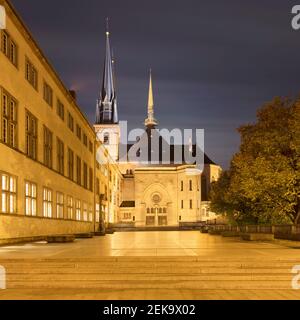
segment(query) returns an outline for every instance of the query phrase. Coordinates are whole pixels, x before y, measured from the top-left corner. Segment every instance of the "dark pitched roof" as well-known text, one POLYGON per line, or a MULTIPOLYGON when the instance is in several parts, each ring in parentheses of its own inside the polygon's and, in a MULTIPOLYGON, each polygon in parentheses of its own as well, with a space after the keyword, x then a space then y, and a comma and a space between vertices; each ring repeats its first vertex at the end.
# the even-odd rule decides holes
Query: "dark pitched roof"
POLYGON ((124 201, 122 202, 120 207, 123 208, 130 208, 135 207, 135 201, 124 201))

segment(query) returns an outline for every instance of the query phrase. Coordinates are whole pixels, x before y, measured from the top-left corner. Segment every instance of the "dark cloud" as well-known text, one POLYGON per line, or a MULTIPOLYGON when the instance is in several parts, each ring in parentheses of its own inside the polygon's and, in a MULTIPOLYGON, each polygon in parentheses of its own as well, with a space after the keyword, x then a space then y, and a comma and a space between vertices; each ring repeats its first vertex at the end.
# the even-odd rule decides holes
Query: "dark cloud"
POLYGON ((94 119, 95 102, 99 94, 100 82, 104 56, 104 37, 105 17, 109 16, 112 36, 112 44, 117 63, 118 93, 120 119, 129 120, 131 127, 142 126, 146 111, 148 76, 148 68, 153 68, 156 109, 160 125, 164 127, 195 128, 206 128, 206 152, 218 163, 227 166, 232 155, 238 148, 239 140, 236 128, 245 123, 254 121, 257 108, 265 102, 278 95, 296 95, 299 91, 299 72, 300 32, 293 31, 290 26, 291 12, 294 1, 284 0, 258 0, 246 1, 230 0, 224 1, 200 0, 151 0, 102 1, 62 0, 43 1, 37 0, 12 0, 14 4, 47 56, 68 87, 78 90, 79 104, 92 123, 94 119))

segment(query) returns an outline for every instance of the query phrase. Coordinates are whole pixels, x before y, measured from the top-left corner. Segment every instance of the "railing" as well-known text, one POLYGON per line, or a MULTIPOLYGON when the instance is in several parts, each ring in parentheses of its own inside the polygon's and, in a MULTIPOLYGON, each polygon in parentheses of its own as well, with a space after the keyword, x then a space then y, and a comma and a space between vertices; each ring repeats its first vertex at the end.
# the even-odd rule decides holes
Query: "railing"
POLYGON ((300 225, 273 225, 275 226, 269 225, 239 225, 241 226, 235 225, 208 225, 208 228, 212 230, 223 232, 223 231, 247 233, 272 233, 280 235, 291 234, 300 234, 300 225))

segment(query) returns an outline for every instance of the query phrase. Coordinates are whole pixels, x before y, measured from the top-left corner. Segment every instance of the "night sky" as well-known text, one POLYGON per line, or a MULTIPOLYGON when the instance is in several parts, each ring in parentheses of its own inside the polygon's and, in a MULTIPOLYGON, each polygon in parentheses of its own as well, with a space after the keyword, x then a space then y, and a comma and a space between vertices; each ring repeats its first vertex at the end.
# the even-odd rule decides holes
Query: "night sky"
POLYGON ((257 108, 275 96, 297 95, 300 91, 300 32, 291 29, 291 8, 298 2, 286 0, 224 0, 220 1, 208 0, 105 0, 53 0, 49 1, 33 0, 13 0, 12 2, 46 55, 68 88, 77 90, 79 105, 93 124, 95 115, 95 102, 99 95, 105 48, 105 18, 110 17, 111 41, 116 61, 119 115, 121 120, 128 120, 131 127, 142 127, 146 116, 149 70, 151 66, 153 74, 156 115, 161 128, 205 128, 206 153, 216 162, 227 168, 232 156, 238 149, 240 139, 236 129, 240 125, 255 121, 257 108))

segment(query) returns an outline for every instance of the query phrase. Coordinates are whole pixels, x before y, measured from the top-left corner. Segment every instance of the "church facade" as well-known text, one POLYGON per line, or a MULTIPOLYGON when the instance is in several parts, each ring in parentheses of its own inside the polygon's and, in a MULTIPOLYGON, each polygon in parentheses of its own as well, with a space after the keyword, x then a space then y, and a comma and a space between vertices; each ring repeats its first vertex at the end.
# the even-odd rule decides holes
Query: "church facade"
MULTIPOLYGON (((177 147, 166 143, 171 161, 167 164, 161 160, 162 146, 158 149, 158 161, 151 161, 153 157, 153 151, 151 145, 154 135, 158 134, 158 122, 155 118, 153 88, 151 70, 150 74, 147 117, 144 122, 145 130, 144 137, 138 137, 138 141, 142 140, 147 143, 148 152, 147 161, 141 157, 140 161, 130 161, 128 156, 125 162, 119 155, 120 135, 120 128, 118 116, 114 68, 114 62, 111 56, 109 33, 107 30, 106 37, 106 54, 101 94, 96 107, 96 123, 94 127, 98 140, 108 151, 117 164, 122 176, 121 189, 121 198, 117 223, 132 224, 138 227, 152 226, 177 226, 182 222, 195 222, 204 221, 214 218, 214 214, 209 209, 208 194, 211 183, 219 178, 222 169, 212 161, 204 154, 203 170, 196 170, 196 164, 186 164, 184 160, 180 163, 174 161, 174 151, 177 147)), ((130 153, 133 148, 141 152, 137 144, 127 146, 126 150, 130 153)))

